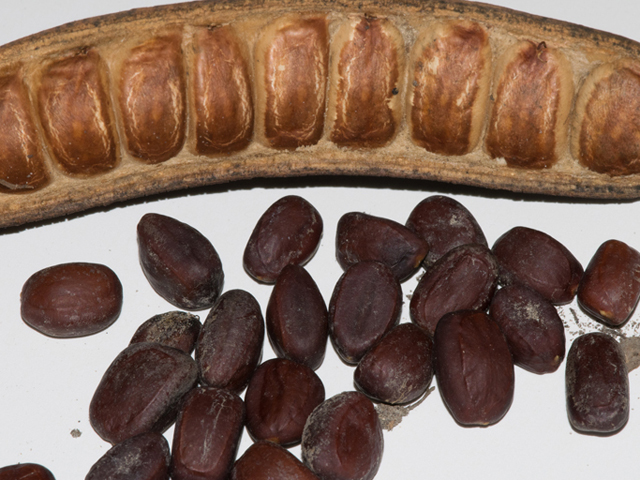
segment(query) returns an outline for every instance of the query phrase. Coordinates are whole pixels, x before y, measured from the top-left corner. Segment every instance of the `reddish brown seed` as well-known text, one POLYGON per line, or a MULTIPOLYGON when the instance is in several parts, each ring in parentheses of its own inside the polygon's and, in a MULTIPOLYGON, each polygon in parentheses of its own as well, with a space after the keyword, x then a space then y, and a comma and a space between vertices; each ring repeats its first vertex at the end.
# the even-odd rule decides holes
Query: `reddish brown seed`
POLYGON ((501 236, 492 247, 492 251, 498 261, 500 271, 499 282, 504 285, 522 283, 537 291, 554 304, 564 304, 570 302, 575 295, 583 272, 582 266, 566 247, 546 233, 525 227, 515 227, 501 236))
POLYGON ((598 332, 584 335, 574 341, 567 356, 566 369, 566 394, 568 418, 573 428, 582 433, 613 434, 623 428, 629 417, 629 382, 624 353, 616 340, 607 334, 598 332))
POLYGON ((211 310, 202 327, 196 346, 195 356, 201 381, 205 385, 226 389, 239 394, 247 385, 251 376, 260 362, 264 338, 264 320, 257 300, 250 294, 242 290, 231 290, 222 295, 211 310))
POLYGON ((155 291, 172 305, 189 310, 199 310, 210 308, 216 301, 222 289, 224 277, 221 261, 215 249, 209 240, 196 229, 171 217, 152 213, 143 216, 137 226, 137 235, 139 258, 143 272, 155 291))
POLYGON ((194 349, 201 328, 201 324, 198 316, 180 311, 173 311, 154 316, 142 324, 136 331, 129 343, 153 342, 176 348, 190 355, 194 349))
POLYGON ((564 359, 565 353, 565 337, 564 326, 555 307, 539 293, 523 285, 516 284, 501 288, 495 295, 492 301, 489 312, 491 317, 501 328, 509 344, 513 358, 514 364, 534 373, 542 374, 556 371, 564 359))
POLYGON ((489 304, 497 286, 498 276, 498 266, 494 257, 488 248, 482 245, 472 244, 467 244, 455 248, 437 261, 421 278, 412 296, 410 304, 410 312, 411 320, 430 334, 434 334, 437 324, 444 314, 459 310, 484 310, 489 304))
POLYGON ((365 353, 399 322, 402 306, 402 292, 400 283, 389 268, 378 262, 361 262, 350 267, 340 278, 335 286, 329 306, 329 334, 336 351, 345 363, 354 364, 358 363, 365 353))
POLYGON ((123 292, 122 285, 114 272, 104 265, 78 262, 57 265, 43 269, 31 276, 23 286, 21 294, 21 314, 24 321, 33 328, 46 335, 64 338, 78 337, 93 334, 103 330, 113 324, 120 315, 123 301, 123 292))
POLYGON ((177 420, 173 436, 171 466, 171 479, 176 480, 196 480, 201 479, 222 480, 228 477, 236 457, 244 424, 245 409, 241 398, 227 391, 215 388, 196 388, 186 397, 177 420))
POLYGON ((433 378, 432 355, 433 342, 428 334, 412 323, 404 323, 393 328, 373 347, 364 355, 354 372, 354 380, 357 388, 374 400, 391 404, 406 404, 416 400, 425 393, 433 378))
POLYGON ((379 468, 382 458, 384 441, 380 421, 372 402, 360 392, 344 392, 330 398, 318 406, 309 417, 305 426, 301 446, 302 461, 321 479, 344 480, 370 480, 374 478, 379 468))
POLYGON ((429 249, 425 241, 406 227, 392 220, 356 212, 351 212, 342 216, 338 222, 336 240, 336 254, 338 262, 345 270, 350 266, 361 261, 370 260, 382 262, 390 268, 401 282, 409 278, 419 267, 429 249))
POLYGON ((450 250, 461 245, 473 243, 488 246, 486 238, 481 228, 473 215, 460 203, 449 197, 437 195, 426 198, 412 210, 406 223, 407 227, 426 241, 430 247, 424 261, 425 265, 431 265, 450 250))
POLYGON ((599 247, 586 269, 578 288, 577 298, 580 306, 589 314, 598 320, 610 326, 619 327, 627 321, 635 309, 640 297, 640 252, 620 241, 614 240, 608 240, 599 247))
POLYGON ((443 400, 456 422, 466 426, 484 426, 496 423, 506 414, 512 402, 514 391, 514 366, 507 342, 498 325, 486 313, 468 310, 449 313, 441 319, 436 329, 434 339, 434 365, 437 382, 443 400))
POLYGON ((270 206, 260 218, 249 239, 244 252, 243 265, 248 274, 260 282, 269 283, 274 283, 284 267, 289 264, 303 265, 310 260, 317 250, 323 230, 323 223, 320 214, 311 204, 301 197, 290 195, 280 199, 270 206))
POLYGON ((318 480, 318 477, 310 470, 297 458, 285 448, 272 442, 266 441, 260 441, 251 445, 236 462, 231 473, 231 480, 318 480))
POLYGON ((328 336, 328 314, 326 305, 318 287, 304 267, 296 265, 288 265, 281 272, 272 291, 266 311, 266 326, 269 340, 277 356, 301 363, 315 370, 321 365, 325 354, 328 336))
POLYGON ((49 470, 41 465, 29 463, 20 464, 12 465, 0 468, 0 480, 55 480, 55 478, 49 470))
POLYGON ((155 343, 137 343, 129 346, 116 357, 103 376, 92 398, 89 409, 89 418, 94 429, 105 441, 116 444, 136 435, 150 431, 163 432, 172 424, 176 416, 178 406, 184 395, 195 386, 197 379, 197 368, 193 359, 181 351, 155 343))
POLYGON ((168 442, 163 435, 157 432, 148 432, 128 439, 114 446, 105 453, 91 468, 84 480, 169 480, 170 451, 168 442))
POLYGON ((322 381, 312 369, 296 362, 285 359, 275 358, 265 362, 256 369, 249 383, 245 396, 247 419, 247 430, 254 440, 268 440, 286 447, 294 445, 300 442, 304 425, 308 417, 315 408, 325 400, 325 391, 322 381))

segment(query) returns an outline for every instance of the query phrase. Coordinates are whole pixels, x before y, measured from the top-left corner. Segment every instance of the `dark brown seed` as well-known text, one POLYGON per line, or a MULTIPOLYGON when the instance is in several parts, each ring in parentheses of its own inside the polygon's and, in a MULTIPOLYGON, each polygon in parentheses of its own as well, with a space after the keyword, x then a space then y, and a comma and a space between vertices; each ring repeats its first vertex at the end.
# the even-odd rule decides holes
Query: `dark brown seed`
POLYGON ((420 280, 412 296, 410 304, 410 312, 411 320, 430 334, 434 334, 438 321, 447 313, 459 310, 484 310, 489 304, 497 286, 498 278, 498 266, 494 257, 488 248, 482 245, 472 244, 466 244, 455 248, 442 257, 430 268, 426 272, 420 280))
POLYGON ((199 479, 220 480, 228 478, 236 457, 243 428, 245 412, 242 400, 236 395, 227 391, 215 388, 196 388, 186 397, 176 423, 172 445, 171 476, 172 480, 195 480, 199 479))
POLYGON ((71 338, 94 334, 107 328, 120 316, 123 300, 123 291, 121 282, 113 271, 104 265, 88 263, 67 263, 46 268, 32 275, 24 284, 21 294, 21 316, 26 323, 43 334, 55 337, 71 338))
POLYGON ((191 310, 200 310, 209 308, 214 304, 222 289, 224 277, 221 261, 213 245, 196 229, 171 217, 158 214, 145 214, 137 225, 137 235, 140 263, 143 271, 154 290, 162 297, 176 307, 191 310))
POLYGON ((435 194, 425 199, 416 206, 410 214, 406 224, 408 228, 417 234, 429 244, 429 251, 424 260, 425 265, 431 265, 453 248, 467 244, 477 244, 488 246, 486 238, 476 219, 467 208, 452 198, 435 194))
POLYGON ((583 272, 582 266, 566 247, 547 234, 536 230, 524 227, 516 227, 503 234, 495 243, 491 250, 498 261, 500 272, 499 282, 504 285, 522 283, 537 291, 555 305, 569 303, 575 295, 583 272))
POLYGON ((294 445, 300 442, 304 425, 309 415, 319 404, 325 400, 325 390, 321 380, 312 369, 307 366, 286 359, 276 358, 265 362, 257 368, 249 383, 245 396, 247 419, 247 430, 254 440, 268 440, 286 446, 294 445))
POLYGON ((309 261, 317 250, 323 231, 323 223, 319 212, 307 201, 301 197, 290 195, 282 198, 269 207, 258 221, 249 239, 244 252, 243 265, 248 274, 258 281, 266 283, 274 283, 284 267, 289 264, 303 265, 309 261))
POLYGON ((354 381, 357 388, 374 400, 391 404, 406 404, 416 400, 425 393, 433 378, 432 356, 433 342, 428 334, 412 323, 405 323, 396 326, 391 330, 373 347, 363 357, 354 372, 354 381))
POLYGON ((380 422, 373 404, 364 394, 357 392, 344 392, 330 398, 318 406, 309 417, 305 426, 301 446, 302 461, 321 479, 344 480, 370 480, 374 478, 379 468, 382 458, 384 441, 380 422))
POLYGON ((156 315, 145 322, 137 329, 132 338, 130 343, 154 342, 158 343, 181 350, 187 354, 191 354, 194 348, 201 328, 201 324, 198 316, 186 312, 178 311, 174 311, 156 315))
POLYGON ((169 480, 170 451, 168 442, 162 434, 155 432, 149 432, 128 439, 114 446, 103 455, 91 468, 84 480, 169 480))
POLYGON ((640 297, 640 253, 623 242, 615 240, 608 240, 599 247, 586 269, 579 286, 577 295, 578 303, 589 315, 610 326, 619 327, 627 321, 635 309, 640 297))
POLYGON ((419 267, 428 252, 428 243, 403 225, 389 219, 356 212, 351 212, 342 216, 338 222, 336 240, 336 251, 337 259, 342 268, 346 270, 349 266, 362 261, 378 261, 387 265, 401 282, 409 278, 419 267))
POLYGON ((321 365, 325 354, 328 336, 328 314, 326 305, 317 285, 304 267, 297 265, 288 265, 281 272, 272 291, 266 311, 266 328, 270 342, 277 356, 301 363, 315 370, 321 365))
POLYGON ((55 480, 55 478, 49 470, 41 465, 29 463, 20 464, 12 465, 0 468, 0 480, 55 480))
POLYGON ((385 333, 398 324, 402 308, 402 290, 399 282, 391 270, 382 263, 367 261, 352 265, 341 277, 335 286, 329 306, 329 334, 336 351, 344 362, 355 365, 369 349, 383 337, 385 333))
POLYGON ((267 441, 261 441, 252 444, 236 462, 231 473, 231 480, 319 480, 305 465, 286 449, 274 443, 267 441))
POLYGON ((172 424, 176 416, 178 406, 184 395, 195 386, 197 379, 197 368, 193 359, 181 351, 155 343, 137 343, 129 346, 119 354, 109 367, 100 382, 91 401, 89 409, 89 418, 94 429, 105 441, 116 444, 136 435, 150 431, 163 432, 172 424))
POLYGON ((537 374, 551 373, 557 370, 565 356, 565 337, 564 326, 555 307, 539 293, 523 285, 517 284, 499 289, 493 298, 490 308, 490 316, 501 328, 509 344, 515 365, 537 374))
POLYGON ((239 393, 245 388, 261 359, 265 328, 260 306, 255 298, 244 290, 231 290, 221 296, 205 320, 197 342, 195 355, 201 381, 204 385, 227 389, 232 392, 239 393))
POLYGON ((624 354, 617 341, 607 334, 598 332, 584 335, 575 339, 567 355, 566 370, 566 389, 567 409, 569 421, 573 428, 582 433, 613 434, 623 428, 629 417, 629 379, 624 354))
POLYGON ((434 365, 437 382, 443 401, 456 421, 464 426, 484 426, 496 423, 506 414, 512 402, 514 391, 514 367, 507 342, 498 325, 486 313, 468 310, 449 313, 443 317, 436 328, 434 340, 434 365))

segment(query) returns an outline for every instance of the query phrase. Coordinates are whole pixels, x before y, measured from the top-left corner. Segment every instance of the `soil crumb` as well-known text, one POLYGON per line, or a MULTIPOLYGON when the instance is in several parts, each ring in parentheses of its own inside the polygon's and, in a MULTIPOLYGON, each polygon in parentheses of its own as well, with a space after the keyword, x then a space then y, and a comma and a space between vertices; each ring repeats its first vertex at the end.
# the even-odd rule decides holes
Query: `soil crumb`
POLYGON ((380 403, 375 405, 383 430, 390 431, 402 422, 403 418, 408 415, 411 411, 422 403, 431 393, 436 388, 432 386, 426 392, 419 400, 414 403, 407 406, 397 405, 392 405, 380 403))
POLYGON ((80 430, 76 429, 72 429, 70 432, 71 436, 74 438, 79 438, 82 434, 82 432, 80 430))

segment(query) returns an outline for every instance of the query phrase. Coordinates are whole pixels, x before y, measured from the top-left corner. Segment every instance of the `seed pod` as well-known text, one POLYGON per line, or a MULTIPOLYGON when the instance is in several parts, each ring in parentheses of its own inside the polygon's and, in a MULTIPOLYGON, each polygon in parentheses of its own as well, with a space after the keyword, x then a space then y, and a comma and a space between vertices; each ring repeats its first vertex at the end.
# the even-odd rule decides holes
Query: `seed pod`
POLYGON ((524 227, 515 227, 501 236, 492 247, 492 251, 498 262, 500 270, 499 282, 504 285, 509 285, 515 283, 522 283, 537 291, 554 304, 564 304, 570 302, 575 295, 583 272, 582 266, 566 247, 547 234, 536 230, 524 227))
POLYGON ((608 240, 599 247, 586 269, 579 286, 577 296, 579 305, 590 315, 609 326, 618 327, 625 323, 634 311, 640 297, 640 253, 626 244, 616 240, 608 240))
POLYGON ((303 267, 296 265, 288 265, 281 272, 272 291, 266 311, 266 328, 270 342, 277 356, 301 363, 315 370, 320 366, 324 358, 328 336, 328 314, 326 305, 316 284, 308 273, 303 267))
POLYGON ((513 363, 507 342, 498 325, 486 313, 468 310, 455 312, 445 315, 438 323, 434 338, 434 363, 437 382, 443 401, 456 421, 464 426, 484 426, 496 423, 506 414, 512 402, 514 390, 514 370, 513 363))
POLYGON ((408 279, 419 267, 428 251, 427 243, 406 227, 392 220, 356 212, 351 212, 342 216, 338 222, 336 238, 336 254, 339 264, 345 269, 359 262, 366 261, 378 261, 388 266, 401 282, 408 279))
POLYGON ((137 225, 137 232, 140 264, 145 275, 156 292, 171 304, 189 310, 202 310, 212 306, 221 292, 224 278, 221 261, 213 245, 196 229, 171 217, 157 214, 145 214, 137 225))
POLYGON ((197 379, 197 368, 193 359, 179 350, 154 343, 137 343, 129 346, 122 351, 111 364, 103 376, 92 398, 89 409, 89 418, 94 429, 105 441, 116 444, 136 435, 150 431, 163 432, 173 423, 177 414, 178 406, 184 395, 195 386, 197 379))
POLYGON ((534 373, 542 374, 556 371, 564 359, 565 353, 565 337, 564 326, 555 307, 537 292, 523 285, 517 284, 501 288, 495 295, 490 306, 489 312, 492 319, 499 325, 507 340, 514 360, 514 364, 534 373))
POLYGON ((162 434, 155 432, 148 432, 128 439, 112 447, 92 466, 84 480, 169 480, 170 451, 168 442, 162 434))
POLYGON ((55 480, 55 478, 51 472, 46 468, 40 465, 31 463, 20 464, 12 465, 0 468, 0 480, 55 480))
POLYGON ((260 441, 252 444, 236 462, 231 473, 231 480, 318 480, 318 478, 296 457, 286 449, 272 442, 266 441, 260 441))
POLYGON ((370 480, 374 478, 379 468, 382 459, 384 439, 377 413, 371 401, 360 392, 344 392, 330 398, 318 406, 309 417, 305 426, 301 446, 302 461, 321 479, 350 480, 370 480))
POLYGON ((280 199, 268 208, 260 218, 249 239, 244 252, 243 263, 245 270, 258 281, 266 283, 274 283, 283 268, 289 264, 305 265, 315 253, 319 244, 323 229, 322 219, 319 213, 311 204, 301 197, 290 195, 280 199))
POLYGON ((624 355, 617 341, 607 334, 597 332, 583 335, 574 340, 567 356, 566 369, 566 395, 568 418, 573 428, 582 433, 612 434, 622 429, 628 420, 630 407, 628 374, 624 355))
POLYGON ((198 316, 179 311, 174 311, 153 316, 138 328, 131 339, 130 343, 139 343, 146 342, 159 343, 171 347, 176 348, 190 355, 193 351, 201 328, 201 324, 198 316))
POLYGON ((329 306, 329 334, 336 351, 343 361, 350 364, 358 363, 364 354, 394 326, 399 323, 402 307, 402 293, 401 286, 391 270, 381 263, 368 261, 355 264, 346 270, 335 286, 329 306))
POLYGON ((411 298, 410 305, 410 314, 412 322, 427 331, 430 335, 434 334, 437 324, 444 314, 451 312, 465 309, 474 310, 484 310, 489 304, 497 286, 498 278, 498 266, 495 258, 487 247, 475 244, 468 244, 454 248, 441 258, 430 268, 426 272, 420 280, 411 298))
POLYGON ((122 285, 116 274, 109 268, 103 265, 88 263, 67 263, 46 268, 32 275, 23 286, 21 294, 21 316, 27 324, 44 334, 54 337, 70 338, 94 334, 107 328, 119 317, 122 308, 123 296, 122 285))
POLYGON ((261 359, 265 327, 259 304, 251 294, 242 290, 231 290, 223 294, 210 312, 202 327, 196 346, 195 358, 197 363, 201 382, 206 385, 226 389, 235 393, 241 392, 247 385, 251 376, 261 359))

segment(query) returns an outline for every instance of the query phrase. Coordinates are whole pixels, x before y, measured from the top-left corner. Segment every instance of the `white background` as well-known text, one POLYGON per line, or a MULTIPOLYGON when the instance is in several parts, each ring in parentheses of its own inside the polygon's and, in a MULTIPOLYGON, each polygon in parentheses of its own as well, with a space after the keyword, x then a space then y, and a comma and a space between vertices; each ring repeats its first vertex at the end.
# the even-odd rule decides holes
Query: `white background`
MULTIPOLYGON (((335 224, 346 211, 362 211, 404 222, 416 203, 433 194, 447 194, 461 201, 476 216, 491 245, 502 233, 519 224, 545 231, 565 244, 585 266, 601 242, 615 237, 639 249, 638 222, 640 206, 637 202, 616 203, 560 200, 422 182, 384 180, 314 178, 298 180, 244 182, 133 202, 27 228, 0 232, 2 263, 0 279, 0 466, 26 462, 42 463, 60 480, 82 480, 92 464, 110 448, 91 429, 87 413, 92 393, 111 360, 125 347, 138 325, 155 314, 175 309, 153 293, 138 266, 135 233, 136 223, 145 212, 169 214, 197 228, 211 240, 221 256, 226 275, 225 289, 246 288, 265 306, 271 289, 254 283, 242 270, 241 257, 247 239, 263 209, 285 194, 301 194, 317 207, 324 219, 325 231, 320 250, 308 266, 327 300, 341 272, 334 258, 335 224), (119 276, 126 292, 123 313, 117 322, 106 331, 90 337, 66 340, 49 339, 23 324, 19 312, 19 292, 26 279, 35 272, 54 263, 86 261, 108 264, 119 276), (76 438, 70 433, 76 429, 82 434, 76 438)), ((613 437, 601 438, 576 434, 568 425, 564 401, 564 363, 555 375, 537 376, 517 369, 515 400, 504 420, 488 428, 461 428, 448 415, 436 390, 393 431, 385 433, 385 455, 377 478, 387 480, 487 478, 495 479, 636 478, 637 443, 640 436, 640 419, 635 409, 640 403, 640 380, 636 371, 631 374, 631 420, 624 430, 613 437)), ((57 0, 3 1, 0 10, 0 44, 76 19, 167 2, 155 0, 57 0)), ((503 0, 497 3, 521 10, 590 26, 640 40, 640 3, 623 0, 598 1, 586 0, 503 0)), ((352 368, 343 365, 329 347, 325 362, 318 372, 326 384, 327 396, 352 388, 352 368)), ((574 322, 571 308, 585 324, 589 322, 574 304, 562 311, 568 325, 574 322)), ((636 313, 625 330, 635 332, 640 314, 636 313)), ((416 280, 404 284, 405 294, 411 294, 416 280)), ((569 341, 575 336, 575 324, 568 328, 569 341)), ((409 321, 407 301, 401 321, 409 321)), ((266 343, 265 358, 274 356, 266 343)), ((241 451, 250 443, 245 434, 241 451)))

